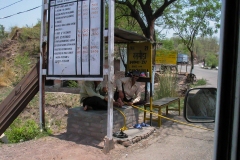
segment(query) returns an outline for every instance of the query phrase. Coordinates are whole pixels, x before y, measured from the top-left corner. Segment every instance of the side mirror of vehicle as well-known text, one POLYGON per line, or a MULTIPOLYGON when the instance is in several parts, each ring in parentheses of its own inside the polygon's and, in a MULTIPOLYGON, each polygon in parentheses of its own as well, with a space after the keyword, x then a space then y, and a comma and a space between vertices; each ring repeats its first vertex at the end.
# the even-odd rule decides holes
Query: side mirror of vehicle
POLYGON ((195 88, 187 91, 184 101, 184 117, 188 122, 193 123, 211 123, 215 122, 216 107, 217 89, 215 88, 195 88))

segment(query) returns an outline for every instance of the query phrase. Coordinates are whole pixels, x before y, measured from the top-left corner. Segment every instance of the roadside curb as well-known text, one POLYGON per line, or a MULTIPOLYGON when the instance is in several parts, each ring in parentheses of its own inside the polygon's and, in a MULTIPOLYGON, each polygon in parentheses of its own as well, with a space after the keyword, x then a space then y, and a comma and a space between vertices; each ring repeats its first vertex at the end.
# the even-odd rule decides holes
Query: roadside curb
POLYGON ((149 127, 143 127, 142 129, 130 128, 129 129, 124 131, 124 133, 128 135, 128 138, 119 138, 113 137, 114 143, 120 144, 124 146, 124 147, 128 147, 135 143, 136 143, 142 140, 147 138, 155 132, 156 128, 151 126, 149 127))

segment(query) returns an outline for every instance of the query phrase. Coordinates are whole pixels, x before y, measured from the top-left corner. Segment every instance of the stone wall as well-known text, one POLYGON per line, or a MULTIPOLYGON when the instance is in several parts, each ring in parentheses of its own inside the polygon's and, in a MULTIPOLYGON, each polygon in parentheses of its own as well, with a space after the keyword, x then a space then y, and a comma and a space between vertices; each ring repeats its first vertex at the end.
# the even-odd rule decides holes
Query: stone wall
MULTIPOLYGON (((67 133, 70 134, 75 134, 82 135, 90 137, 93 137, 94 139, 103 140, 104 138, 107 134, 107 111, 103 111, 103 110, 99 111, 93 110, 85 111, 84 112, 83 107, 75 107, 77 108, 73 108, 69 109, 68 113, 67 128, 67 133)), ((127 127, 131 127, 137 123, 138 123, 139 118, 139 114, 138 109, 133 108, 129 106, 125 109, 119 109, 126 117, 126 125, 127 127)), ((116 132, 120 130, 124 125, 124 118, 120 112, 114 108, 113 113, 113 132, 116 132)))

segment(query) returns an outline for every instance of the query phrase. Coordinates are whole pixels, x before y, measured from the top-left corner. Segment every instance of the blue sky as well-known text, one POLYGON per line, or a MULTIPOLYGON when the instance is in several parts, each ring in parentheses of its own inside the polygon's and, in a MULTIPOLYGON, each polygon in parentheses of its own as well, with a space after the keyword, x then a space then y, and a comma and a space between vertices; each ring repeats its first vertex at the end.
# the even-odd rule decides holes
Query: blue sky
MULTIPOLYGON (((27 12, 25 12, 24 11, 26 11, 42 5, 42 0, 0 0, 0 24, 4 26, 6 31, 9 31, 11 27, 17 26, 21 28, 22 27, 26 26, 26 25, 30 27, 36 24, 38 20, 41 20, 41 7, 38 8, 27 12), (10 15, 14 15, 13 16, 6 18, 3 17, 10 16, 10 15), (16 14, 23 11, 24 13, 16 14)), ((173 31, 169 30, 168 33, 167 37, 169 38, 173 36, 173 31)), ((217 34, 216 34, 213 36, 219 37, 219 33, 217 34)))
POLYGON ((0 3, 0 24, 4 26, 7 31, 11 28, 10 27, 16 26, 21 27, 28 25, 28 26, 32 26, 36 24, 38 20, 41 20, 41 7, 38 8, 24 13, 19 14, 16 13, 22 12, 42 5, 42 0, 1 0, 0 3), (1 18, 12 15, 14 14, 18 14, 16 15, 3 19, 1 18))

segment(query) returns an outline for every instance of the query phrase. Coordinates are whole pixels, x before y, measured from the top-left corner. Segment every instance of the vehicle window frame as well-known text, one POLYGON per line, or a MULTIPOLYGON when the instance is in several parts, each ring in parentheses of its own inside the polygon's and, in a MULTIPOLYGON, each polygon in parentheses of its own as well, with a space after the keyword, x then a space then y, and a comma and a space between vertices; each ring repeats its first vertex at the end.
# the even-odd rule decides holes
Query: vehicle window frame
POLYGON ((239 104, 240 87, 240 83, 239 79, 240 75, 240 69, 239 62, 240 64, 239 38, 240 6, 240 1, 237 0, 233 1, 222 0, 221 22, 220 37, 219 65, 218 82, 217 93, 216 116, 214 146, 214 160, 225 159, 231 159, 235 160, 240 159, 240 152, 238 152, 240 138, 239 135, 239 119, 240 115, 239 110, 240 102, 239 104))

